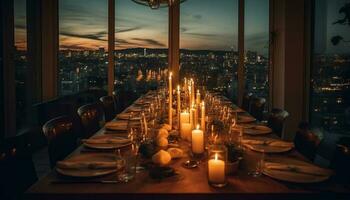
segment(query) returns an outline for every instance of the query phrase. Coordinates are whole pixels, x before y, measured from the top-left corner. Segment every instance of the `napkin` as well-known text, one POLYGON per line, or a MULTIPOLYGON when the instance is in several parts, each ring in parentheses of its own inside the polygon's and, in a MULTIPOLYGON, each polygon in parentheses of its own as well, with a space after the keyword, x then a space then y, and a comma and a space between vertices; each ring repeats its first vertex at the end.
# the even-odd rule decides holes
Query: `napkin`
POLYGON ((92 138, 88 139, 83 139, 82 142, 92 144, 123 144, 131 142, 131 140, 126 138, 92 138))
POLYGON ((294 145, 293 143, 289 142, 282 141, 278 140, 253 140, 246 139, 242 140, 243 145, 244 144, 253 145, 266 145, 276 147, 293 147, 294 145))
POLYGON ((269 146, 280 147, 294 147, 294 144, 290 142, 280 141, 272 141, 268 143, 269 146))
POLYGON ((327 170, 314 166, 301 165, 291 164, 277 163, 269 162, 265 162, 265 168, 268 169, 273 170, 288 171, 292 172, 305 174, 317 176, 325 176, 330 175, 330 172, 327 170))
POLYGON ((118 120, 120 121, 115 121, 107 122, 105 125, 105 126, 107 129, 118 130, 127 130, 128 121, 124 120, 118 120))
POLYGON ((118 114, 117 117, 119 119, 123 119, 127 120, 130 118, 131 121, 132 120, 139 120, 142 118, 139 116, 135 116, 131 117, 131 119, 130 117, 130 113, 120 113, 122 114, 118 114))
POLYGON ((83 162, 64 161, 58 161, 56 167, 62 169, 103 169, 116 168, 117 166, 117 162, 112 162, 114 161, 109 162, 95 161, 87 162, 89 161, 83 162))

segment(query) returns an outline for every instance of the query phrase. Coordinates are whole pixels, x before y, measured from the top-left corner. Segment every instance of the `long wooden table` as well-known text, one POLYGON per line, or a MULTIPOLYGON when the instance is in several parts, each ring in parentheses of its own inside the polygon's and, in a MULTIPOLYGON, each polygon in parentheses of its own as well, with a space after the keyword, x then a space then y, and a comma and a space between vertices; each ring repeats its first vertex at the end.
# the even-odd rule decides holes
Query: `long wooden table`
MULTIPOLYGON (((187 158, 172 161, 171 166, 179 172, 180 176, 176 178, 171 178, 159 181, 150 178, 147 171, 137 174, 134 180, 128 183, 107 184, 97 183, 53 183, 63 178, 54 171, 54 170, 36 183, 25 193, 25 199, 48 199, 52 200, 57 199, 71 200, 80 199, 159 199, 241 199, 308 199, 312 198, 323 199, 328 199, 343 198, 347 198, 350 190, 336 184, 330 180, 322 183, 314 184, 295 184, 278 181, 264 175, 256 178, 249 176, 247 172, 252 171, 261 154, 247 149, 244 154, 244 158, 242 162, 238 174, 228 177, 228 185, 223 188, 214 188, 209 185, 207 179, 207 170, 206 162, 202 162, 198 168, 192 169, 185 169, 181 165, 187 158)), ((304 159, 296 150, 287 153, 266 155, 266 159, 283 158, 288 157, 304 159)), ((111 174, 95 180, 116 180, 116 174, 111 174)), ((83 147, 78 147, 70 156, 82 153, 87 153, 81 151, 83 147)), ((182 148, 187 149, 189 145, 181 142, 182 148)), ((102 134, 106 130, 102 129, 96 134, 102 134)))

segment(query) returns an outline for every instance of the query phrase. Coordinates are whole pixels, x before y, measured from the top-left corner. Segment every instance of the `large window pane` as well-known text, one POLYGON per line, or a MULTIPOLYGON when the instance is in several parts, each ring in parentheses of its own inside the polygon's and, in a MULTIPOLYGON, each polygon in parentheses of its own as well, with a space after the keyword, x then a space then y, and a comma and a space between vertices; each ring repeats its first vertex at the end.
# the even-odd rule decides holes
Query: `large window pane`
POLYGON ((189 77, 195 77, 200 85, 205 86, 209 89, 221 92, 236 102, 237 98, 237 79, 238 55, 237 48, 238 26, 238 0, 213 1, 211 0, 190 0, 181 4, 180 23, 180 78, 189 77))
POLYGON ((107 89, 107 52, 108 12, 108 0, 59 0, 59 68, 59 77, 58 89, 59 95, 63 95, 77 92, 93 88, 107 89))
POLYGON ((155 89, 163 78, 168 66, 167 56, 168 52, 168 8, 162 8, 154 10, 147 6, 140 5, 130 0, 116 0, 115 9, 116 14, 115 19, 115 30, 116 34, 115 55, 116 62, 115 69, 115 87, 117 94, 125 97, 130 102, 142 94, 146 93, 149 89, 155 89))
POLYGON ((245 46, 245 64, 244 69, 245 91, 253 93, 256 96, 266 98, 267 102, 269 98, 269 86, 268 82, 269 68, 269 0, 245 0, 245 25, 244 29, 245 35, 244 34, 245 46))
POLYGON ((16 92, 16 125, 18 130, 22 128, 26 125, 26 118, 27 110, 30 105, 28 105, 28 99, 25 97, 29 90, 28 83, 26 80, 28 71, 27 70, 28 61, 27 58, 27 25, 26 18, 27 20, 26 13, 26 0, 14 0, 14 27, 15 25, 14 34, 14 43, 15 49, 14 60, 15 70, 16 92))
POLYGON ((321 127, 335 133, 342 134, 350 134, 350 42, 350 27, 348 24, 346 13, 340 10, 346 10, 345 6, 349 7, 349 1, 339 0, 319 0, 315 2, 314 44, 313 63, 311 73, 311 96, 310 115, 311 123, 316 126, 321 127))

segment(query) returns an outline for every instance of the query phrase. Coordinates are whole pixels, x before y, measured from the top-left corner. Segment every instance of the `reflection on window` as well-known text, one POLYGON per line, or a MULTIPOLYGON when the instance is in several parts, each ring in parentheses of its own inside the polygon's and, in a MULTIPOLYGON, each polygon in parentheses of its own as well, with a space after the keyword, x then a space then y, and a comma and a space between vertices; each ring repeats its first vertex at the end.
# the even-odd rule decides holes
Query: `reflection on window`
POLYGON ((180 23, 180 78, 189 77, 194 77, 198 79, 196 82, 210 90, 218 91, 237 102, 237 87, 238 83, 237 79, 238 57, 237 45, 238 29, 238 0, 220 1, 220 2, 208 0, 191 0, 181 4, 180 23))
POLYGON ((123 94, 128 96, 128 100, 132 100, 151 89, 155 89, 164 78, 168 67, 168 62, 167 58, 168 52, 168 8, 162 8, 153 10, 147 6, 140 5, 128 0, 117 0, 115 6, 115 30, 116 34, 115 55, 115 89, 118 94, 123 94))
POLYGON ((58 69, 59 73, 58 91, 59 95, 64 95, 81 91, 93 88, 107 89, 107 73, 108 57, 107 53, 108 11, 108 0, 59 0, 59 65, 58 69))
POLYGON ((268 102, 269 94, 269 86, 268 82, 269 68, 269 0, 245 0, 245 17, 244 21, 245 23, 244 28, 245 36, 244 34, 245 44, 245 65, 244 69, 245 91, 251 93, 256 96, 265 98, 268 102))
POLYGON ((345 7, 350 5, 350 1, 338 0, 321 0, 315 2, 314 44, 313 59, 313 63, 311 73, 311 96, 310 115, 311 123, 316 126, 321 127, 334 133, 343 134, 350 134, 350 45, 350 35, 350 26, 347 25, 348 19, 344 12, 337 12, 345 7))
POLYGON ((26 0, 14 0, 14 27, 15 25, 14 34, 14 43, 15 49, 14 60, 15 70, 16 92, 16 123, 17 129, 23 128, 25 126, 27 109, 29 107, 28 102, 26 98, 27 91, 29 91, 28 84, 26 80, 27 76, 27 63, 28 65, 27 56, 27 31, 26 24, 27 26, 26 19, 26 0))

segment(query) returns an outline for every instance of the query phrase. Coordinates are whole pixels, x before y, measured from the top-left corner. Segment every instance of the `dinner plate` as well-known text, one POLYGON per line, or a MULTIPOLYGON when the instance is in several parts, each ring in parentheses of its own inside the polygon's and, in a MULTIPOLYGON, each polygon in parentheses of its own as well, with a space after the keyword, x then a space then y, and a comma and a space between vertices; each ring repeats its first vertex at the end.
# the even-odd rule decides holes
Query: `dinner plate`
POLYGON ((96 142, 89 142, 87 139, 83 144, 84 146, 90 148, 96 149, 107 150, 121 148, 126 147, 131 145, 131 141, 125 142, 122 141, 123 140, 127 140, 126 139, 125 137, 119 137, 108 135, 100 135, 98 136, 93 137, 90 139, 95 139, 98 141, 99 139, 104 140, 107 140, 106 143, 102 143, 105 142, 103 141, 100 143, 96 142), (108 139, 115 140, 121 140, 120 143, 110 143, 109 144, 108 139))
POLYGON ((241 115, 242 116, 238 116, 237 124, 238 123, 248 123, 256 121, 256 119, 254 117, 241 115))
POLYGON ((251 135, 263 135, 268 134, 272 132, 272 129, 266 126, 256 125, 257 126, 253 126, 250 128, 244 128, 244 133, 251 135))
POLYGON ((332 175, 332 171, 325 169, 319 167, 307 162, 290 158, 279 158, 277 161, 277 159, 273 162, 284 164, 282 165, 301 166, 305 166, 319 170, 324 171, 324 175, 318 175, 303 173, 299 172, 295 170, 283 170, 269 169, 265 167, 264 168, 262 173, 266 175, 275 179, 289 182, 300 183, 313 183, 322 182, 328 179, 332 175))
MULTIPOLYGON (((105 124, 105 128, 108 130, 115 131, 127 131, 128 125, 128 121, 126 120, 119 120, 115 121, 108 122, 105 124)), ((130 125, 131 127, 135 127, 140 125, 140 122, 138 121, 130 121, 130 125)))
POLYGON ((130 118, 130 120, 134 121, 137 121, 141 119, 141 117, 139 115, 131 117, 131 118, 130 117, 130 113, 121 113, 117 115, 117 118, 120 119, 125 120, 129 120, 129 119, 130 118))
MULTIPOLYGON (((92 177, 96 177, 110 174, 115 172, 122 168, 122 165, 119 165, 117 163, 115 168, 94 169, 87 169, 89 168, 83 169, 79 168, 75 169, 60 168, 56 167, 56 171, 61 174, 66 176, 77 177, 81 177, 85 178, 92 177)), ((90 154, 79 154, 71 157, 66 160, 74 163, 94 161, 99 162, 115 162, 115 156, 112 154, 100 154, 102 153, 96 154, 92 154, 88 153, 90 154)))
POLYGON ((285 141, 275 140, 263 140, 265 139, 257 140, 253 139, 253 141, 257 141, 266 142, 266 144, 258 144, 250 143, 242 141, 244 145, 245 146, 250 149, 254 151, 260 152, 271 153, 281 153, 290 151, 294 146, 293 145, 279 146, 275 146, 267 144, 269 142, 273 142, 271 141, 277 142, 281 142, 283 143, 285 141))
POLYGON ((129 112, 141 112, 142 110, 142 108, 138 106, 130 106, 129 109, 128 107, 126 111, 129 112))

